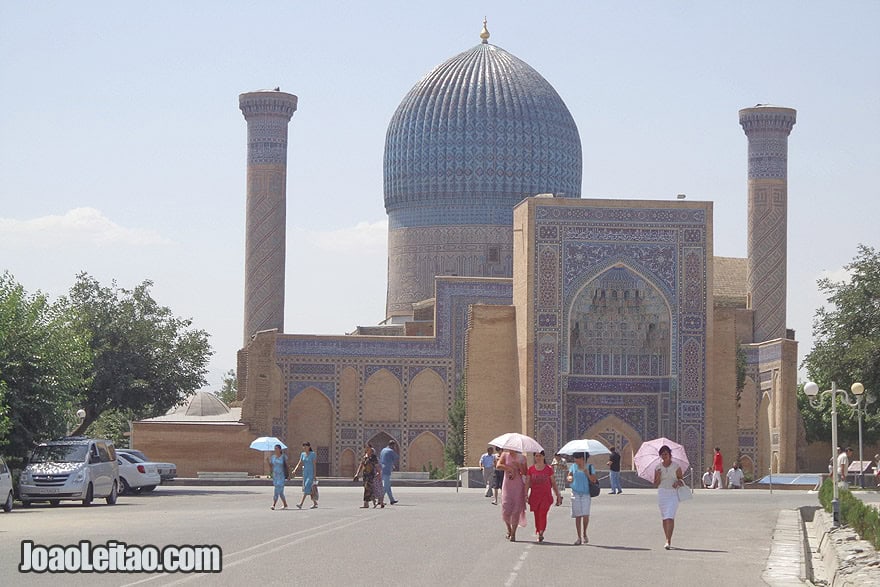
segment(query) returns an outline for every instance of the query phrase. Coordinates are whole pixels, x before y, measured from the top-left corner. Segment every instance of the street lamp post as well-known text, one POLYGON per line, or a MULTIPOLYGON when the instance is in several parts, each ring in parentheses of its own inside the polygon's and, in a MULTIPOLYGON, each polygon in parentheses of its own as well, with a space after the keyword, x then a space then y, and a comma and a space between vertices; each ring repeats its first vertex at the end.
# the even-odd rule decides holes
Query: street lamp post
MULTIPOLYGON (((86 414, 85 410, 81 408, 75 411, 75 416, 77 419, 77 427, 82 423, 85 418, 86 414)), ((66 434, 68 437, 71 432, 70 424, 68 419, 66 434)))
POLYGON ((811 406, 815 409, 821 408, 824 404, 823 397, 827 395, 831 395, 832 453, 833 472, 832 481, 833 492, 832 507, 832 525, 835 529, 840 526, 840 513, 837 460, 836 450, 838 445, 837 414, 837 396, 841 394, 843 402, 852 407, 859 407, 864 389, 862 383, 853 383, 851 390, 855 397, 854 401, 850 400, 849 394, 844 390, 837 388, 836 383, 832 381, 830 390, 819 392, 819 388, 816 383, 809 381, 804 385, 804 392, 808 397, 811 406))
POLYGON ((859 484, 863 490, 865 486, 864 479, 863 437, 862 434, 862 403, 865 407, 875 401, 874 397, 869 393, 864 393, 864 387, 862 383, 857 382, 851 386, 851 390, 856 398, 856 407, 858 422, 859 448, 859 475, 860 479, 859 484))

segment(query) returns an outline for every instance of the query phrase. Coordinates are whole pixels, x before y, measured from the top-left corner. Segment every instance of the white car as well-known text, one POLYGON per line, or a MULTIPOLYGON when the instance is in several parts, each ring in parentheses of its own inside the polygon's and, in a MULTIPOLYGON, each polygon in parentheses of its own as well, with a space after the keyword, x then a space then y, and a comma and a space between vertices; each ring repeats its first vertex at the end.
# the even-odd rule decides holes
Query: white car
POLYGON ((145 461, 131 454, 121 453, 117 453, 117 461, 119 465, 119 475, 121 483, 121 493, 139 493, 142 491, 150 492, 162 481, 158 471, 157 464, 145 461))
POLYGON ((13 507, 13 486, 11 477, 11 473, 4 461, 0 457, 0 500, 3 500, 0 505, 5 512, 10 512, 13 507))
POLYGON ((163 482, 166 481, 173 480, 176 476, 177 472, 176 465, 172 463, 154 461, 147 457, 142 451, 134 449, 117 449, 117 453, 124 453, 131 454, 146 462, 154 462, 157 466, 158 471, 163 482))

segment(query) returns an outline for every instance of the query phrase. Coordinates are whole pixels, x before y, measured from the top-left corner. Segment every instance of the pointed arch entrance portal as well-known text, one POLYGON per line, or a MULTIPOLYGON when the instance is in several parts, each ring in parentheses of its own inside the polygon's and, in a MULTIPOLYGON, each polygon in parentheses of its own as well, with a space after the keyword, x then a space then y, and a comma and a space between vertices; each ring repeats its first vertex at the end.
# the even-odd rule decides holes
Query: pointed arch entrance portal
POLYGON ((621 469, 632 469, 633 457, 643 440, 640 434, 628 424, 614 415, 609 415, 587 429, 581 438, 592 438, 600 441, 608 447, 615 446, 621 457, 621 469))

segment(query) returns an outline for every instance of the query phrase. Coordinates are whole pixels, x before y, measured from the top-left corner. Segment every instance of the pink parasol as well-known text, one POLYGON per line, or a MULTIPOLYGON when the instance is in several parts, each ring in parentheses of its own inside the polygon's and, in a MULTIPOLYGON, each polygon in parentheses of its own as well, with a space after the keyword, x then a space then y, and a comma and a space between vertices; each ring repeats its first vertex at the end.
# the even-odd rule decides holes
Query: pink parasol
POLYGON ((488 444, 500 448, 514 451, 525 454, 526 453, 540 452, 543 448, 535 439, 523 434, 512 432, 497 437, 489 441, 488 444))
POLYGON ((659 453, 659 449, 665 445, 671 449, 672 462, 681 468, 683 473, 689 468, 689 461, 683 446, 664 437, 643 442, 633 459, 639 477, 647 480, 653 483, 655 472, 662 462, 659 453))

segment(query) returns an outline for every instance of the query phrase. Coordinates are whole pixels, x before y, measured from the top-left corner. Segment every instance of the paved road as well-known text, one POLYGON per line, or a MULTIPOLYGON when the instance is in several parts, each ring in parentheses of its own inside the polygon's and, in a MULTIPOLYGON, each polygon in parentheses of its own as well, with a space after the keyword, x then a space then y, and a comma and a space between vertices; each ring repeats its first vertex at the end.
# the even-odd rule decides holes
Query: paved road
MULTIPOLYGON (((552 510, 544 545, 533 542, 533 525, 520 529, 517 543, 506 542, 498 506, 492 506, 479 489, 457 492, 450 488, 398 488, 395 493, 401 503, 381 509, 358 509, 360 493, 356 487, 323 487, 320 509, 270 511, 271 487, 161 487, 152 494, 120 498, 118 506, 35 506, 0 516, 0 584, 91 585, 261 584, 344 585, 489 585, 582 584, 596 580, 623 585, 760 585, 779 510, 818 503, 815 495, 800 491, 698 490, 695 499, 680 506, 672 551, 665 551, 655 494, 653 490, 631 490, 618 497, 604 494, 594 500, 588 545, 572 546, 576 535, 567 504, 552 510), (219 575, 185 574, 82 574, 65 576, 18 574, 22 539, 42 544, 75 544, 84 538, 98 544, 114 540, 134 544, 218 544, 223 550, 223 572, 219 575)), ((298 488, 288 488, 289 497, 297 496, 298 488)))

